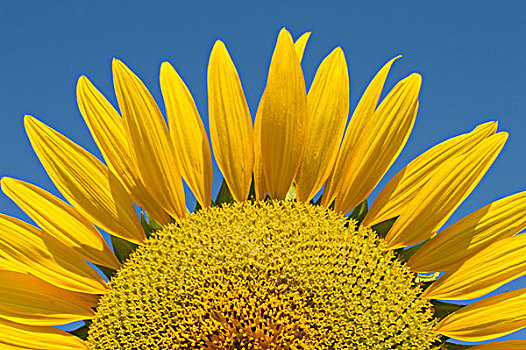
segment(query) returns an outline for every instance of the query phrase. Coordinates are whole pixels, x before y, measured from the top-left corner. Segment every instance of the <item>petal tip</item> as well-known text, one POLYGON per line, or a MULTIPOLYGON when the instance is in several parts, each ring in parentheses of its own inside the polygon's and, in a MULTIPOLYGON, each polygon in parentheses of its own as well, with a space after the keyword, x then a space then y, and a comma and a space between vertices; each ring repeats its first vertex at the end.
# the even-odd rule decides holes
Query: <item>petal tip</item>
POLYGON ((12 179, 4 176, 4 177, 1 178, 0 183, 1 190, 7 195, 6 191, 8 191, 9 183, 10 183, 12 179))
POLYGON ((81 84, 85 84, 90 81, 89 80, 85 75, 80 75, 77 81, 77 87, 81 84))
POLYGON ((159 76, 160 74, 160 80, 163 81, 163 80, 166 76, 167 75, 173 74, 175 71, 174 67, 169 63, 169 62, 165 61, 161 63, 160 71, 159 76))
POLYGON ((287 27, 282 27, 282 28, 279 33, 278 38, 278 42, 282 39, 287 38, 292 44, 293 42, 292 35, 290 33, 286 28, 287 27))
POLYGON ((214 43, 212 51, 221 49, 222 50, 226 50, 226 46, 222 40, 218 39, 214 43))
POLYGON ((7 176, 3 176, 0 180, 0 184, 3 185, 1 186, 8 185, 8 183, 13 183, 11 182, 17 181, 15 179, 7 176))
POLYGON ((414 83, 419 84, 423 83, 422 82, 422 78, 421 74, 417 73, 412 73, 408 78, 414 81, 414 83))
POLYGON ((344 58, 345 54, 341 46, 337 46, 333 51, 334 53, 339 59, 344 58))
POLYGON ((504 131, 502 131, 492 136, 495 137, 497 139, 496 142, 504 144, 506 143, 509 137, 509 133, 504 131))
POLYGON ((31 126, 35 124, 37 121, 38 120, 34 117, 30 115, 24 115, 24 124, 26 127, 26 128, 31 125, 31 126))
POLYGON ((119 71, 124 71, 128 68, 127 67, 120 59, 114 57, 112 60, 112 69, 114 72, 119 71))

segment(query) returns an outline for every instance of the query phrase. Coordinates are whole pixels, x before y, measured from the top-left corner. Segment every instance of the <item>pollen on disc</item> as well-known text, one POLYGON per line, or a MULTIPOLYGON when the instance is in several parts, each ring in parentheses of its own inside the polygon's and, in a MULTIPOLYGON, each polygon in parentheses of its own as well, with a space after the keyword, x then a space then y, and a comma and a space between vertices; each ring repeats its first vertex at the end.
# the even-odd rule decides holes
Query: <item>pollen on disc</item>
POLYGON ((382 249, 383 242, 370 230, 361 227, 330 210, 312 205, 281 201, 245 202, 205 209, 191 215, 183 221, 158 232, 136 251, 112 280, 108 294, 102 297, 89 332, 88 349, 167 349, 223 349, 227 350, 300 349, 437 349, 441 346, 434 331, 431 305, 418 297, 421 291, 414 283, 410 270, 390 253, 382 249))

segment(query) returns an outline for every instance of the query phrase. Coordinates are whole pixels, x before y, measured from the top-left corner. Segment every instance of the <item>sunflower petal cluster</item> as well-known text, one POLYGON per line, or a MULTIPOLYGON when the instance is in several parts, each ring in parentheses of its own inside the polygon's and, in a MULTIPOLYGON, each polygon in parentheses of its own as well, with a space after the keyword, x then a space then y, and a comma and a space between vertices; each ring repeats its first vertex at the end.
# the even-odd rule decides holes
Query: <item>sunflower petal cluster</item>
MULTIPOLYGON (((466 306, 447 303, 482 297, 508 282, 526 274, 526 236, 519 234, 526 226, 526 191, 497 200, 443 229, 444 224, 478 184, 506 144, 508 133, 498 131, 497 122, 488 122, 434 146, 409 163, 384 186, 369 209, 366 200, 395 161, 409 138, 418 111, 421 76, 415 72, 398 82, 380 101, 388 74, 398 56, 388 61, 372 79, 347 123, 350 109, 348 71, 343 49, 335 48, 321 63, 307 91, 301 63, 310 32, 294 41, 287 29, 281 29, 271 60, 266 85, 254 117, 250 111, 238 73, 224 43, 216 41, 207 67, 209 137, 190 91, 173 66, 166 62, 161 65, 160 84, 166 112, 165 117, 145 85, 121 60, 113 59, 113 79, 118 111, 86 76, 79 77, 77 88, 78 107, 101 153, 103 161, 31 115, 23 120, 31 145, 62 198, 23 180, 3 177, 1 190, 25 212, 35 225, 0 213, 0 349, 87 349, 86 330, 96 314, 100 299, 109 292, 108 283, 92 266, 112 276, 123 267, 126 247, 145 246, 151 225, 165 229, 188 219, 184 183, 191 190, 201 208, 213 207, 223 200, 212 200, 213 168, 212 153, 224 180, 220 194, 236 202, 291 200, 323 206, 342 216, 357 208, 351 216, 381 237, 383 250, 394 255, 413 272, 416 281, 425 279, 420 273, 444 273, 435 281, 420 282, 422 291, 417 298, 435 305, 433 332, 446 350, 448 338, 471 342, 492 340, 526 327, 526 288, 490 296, 466 306), (54 327, 76 321, 86 321, 82 329, 69 333, 54 327), (112 249, 98 230, 106 231, 112 238, 112 249), (147 220, 137 215, 137 206, 146 214, 147 220)), ((524 339, 477 345, 471 349, 526 349, 524 339)))

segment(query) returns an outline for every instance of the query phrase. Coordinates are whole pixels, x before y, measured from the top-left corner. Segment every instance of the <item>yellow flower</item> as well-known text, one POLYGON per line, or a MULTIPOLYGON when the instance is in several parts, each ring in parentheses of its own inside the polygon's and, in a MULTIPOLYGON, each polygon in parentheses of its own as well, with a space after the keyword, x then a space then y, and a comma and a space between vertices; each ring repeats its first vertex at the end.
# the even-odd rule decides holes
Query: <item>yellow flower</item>
MULTIPOLYGON (((520 289, 489 297, 466 306, 443 301, 479 298, 526 273, 526 236, 517 234, 526 227, 526 192, 511 195, 487 205, 437 233, 491 166, 506 142, 507 132, 497 132, 497 122, 482 123, 472 131, 446 140, 417 157, 388 182, 369 209, 366 200, 401 152, 415 123, 421 77, 414 73, 399 82, 380 103, 380 96, 395 56, 373 78, 355 109, 345 132, 349 109, 349 81, 344 51, 338 47, 321 62, 308 93, 300 64, 310 33, 306 33, 295 42, 284 28, 278 36, 265 88, 253 122, 236 68, 221 40, 213 46, 208 68, 208 110, 211 146, 193 98, 175 69, 168 62, 161 65, 160 82, 168 123, 141 80, 119 60, 113 60, 113 76, 120 114, 84 75, 77 84, 78 106, 104 158, 104 163, 56 131, 29 115, 25 119, 26 132, 42 165, 68 204, 37 186, 4 176, 0 187, 39 227, 0 214, 0 349, 18 349, 448 349, 448 338, 472 342, 492 340, 526 326, 526 289, 520 289), (224 180, 216 200, 212 200, 212 150, 224 180), (183 179, 199 203, 193 214, 186 207, 183 179), (82 320, 86 325, 70 333, 52 327, 82 320), (94 264, 111 279, 108 284, 87 262, 94 264), (96 227, 111 235, 112 250, 96 227)), ((480 344, 472 349, 526 349, 526 340, 480 344)))

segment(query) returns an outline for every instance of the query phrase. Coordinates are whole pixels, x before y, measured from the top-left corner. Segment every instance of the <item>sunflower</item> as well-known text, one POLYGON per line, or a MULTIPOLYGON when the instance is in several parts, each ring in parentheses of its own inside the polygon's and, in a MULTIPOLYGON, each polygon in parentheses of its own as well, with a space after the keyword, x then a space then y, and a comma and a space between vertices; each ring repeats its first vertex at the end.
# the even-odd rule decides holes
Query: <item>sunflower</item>
MULTIPOLYGON (((78 107, 106 163, 32 116, 25 116, 25 125, 32 147, 58 190, 69 203, 36 186, 20 180, 3 177, 0 188, 36 223, 36 227, 13 217, 0 214, 0 349, 456 349, 469 347, 446 342, 450 338, 470 342, 489 341, 526 326, 526 290, 520 289, 491 296, 467 305, 456 302, 481 297, 526 273, 526 236, 517 234, 526 227, 526 191, 505 197, 478 210, 437 233, 485 174, 507 141, 507 132, 497 132, 497 122, 489 122, 438 144, 412 161, 387 183, 369 208, 367 199, 404 147, 416 119, 421 76, 413 73, 401 81, 379 102, 394 57, 376 74, 359 101, 346 128, 349 109, 349 82, 345 56, 339 46, 323 60, 307 93, 300 63, 310 32, 294 42, 288 31, 282 28, 272 57, 267 82, 253 122, 238 73, 222 41, 214 43, 208 67, 208 114, 211 145, 190 91, 170 63, 161 64, 160 83, 168 123, 140 78, 118 60, 113 60, 113 78, 119 113, 84 75, 77 84, 78 107), (212 201, 212 152, 224 179, 216 199, 212 201), (187 208, 183 178, 198 204, 191 214, 187 208), (83 320, 83 326, 69 333, 53 327, 83 320), (101 234, 99 228, 111 236, 112 249, 101 234)), ((472 349, 526 349, 526 341, 518 340, 476 345, 472 349)))

